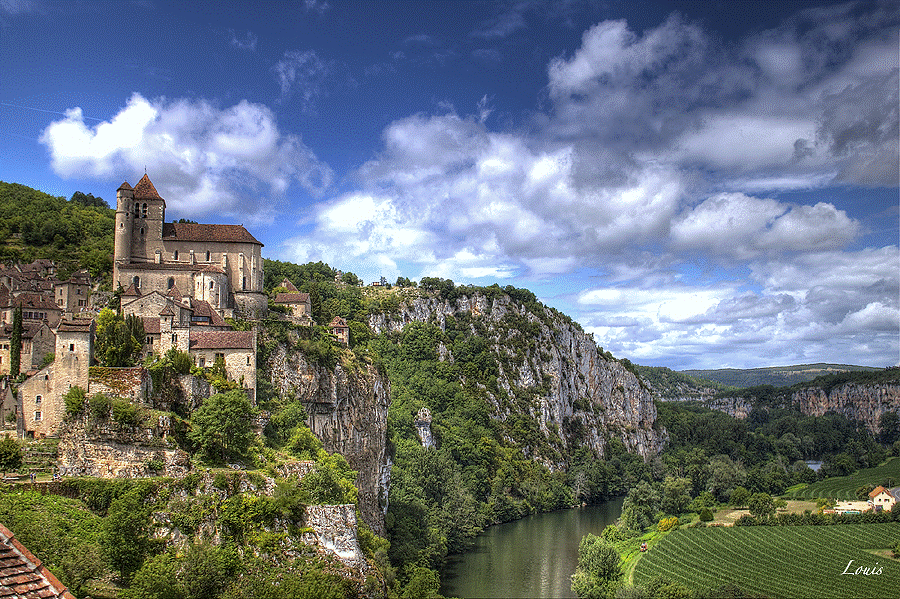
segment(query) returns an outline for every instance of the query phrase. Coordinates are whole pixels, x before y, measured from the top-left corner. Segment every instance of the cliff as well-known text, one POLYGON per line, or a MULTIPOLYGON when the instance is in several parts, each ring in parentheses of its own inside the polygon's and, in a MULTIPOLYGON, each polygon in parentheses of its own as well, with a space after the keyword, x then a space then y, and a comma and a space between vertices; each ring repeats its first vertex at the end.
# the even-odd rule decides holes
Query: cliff
MULTIPOLYGON (((648 388, 621 362, 602 352, 592 337, 565 316, 536 302, 519 302, 502 292, 489 295, 479 292, 460 295, 451 300, 413 290, 405 292, 397 308, 370 315, 369 325, 374 333, 399 333, 409 322, 432 322, 445 331, 449 328, 465 329, 464 334, 486 340, 490 352, 498 367, 497 381, 499 393, 484 389, 494 418, 504 421, 517 411, 516 396, 532 396, 529 411, 545 438, 563 449, 563 454, 576 446, 587 446, 598 456, 604 455, 607 437, 620 440, 627 449, 649 459, 660 451, 666 439, 665 432, 655 429, 656 410, 648 388)), ((552 469, 564 469, 564 460, 540 455, 533 456, 552 469)), ((441 345, 438 354, 441 361, 454 361, 452 348, 441 345)))
POLYGON ((308 415, 307 425, 321 441, 327 451, 340 453, 358 474, 356 485, 359 491, 359 509, 364 520, 378 535, 384 535, 384 510, 387 502, 390 465, 386 447, 387 413, 390 400, 390 387, 386 378, 372 365, 356 360, 352 352, 346 351, 341 362, 333 368, 311 361, 309 357, 293 348, 291 343, 277 343, 260 367, 271 382, 275 394, 301 402, 308 415))
POLYGON ((791 396, 792 404, 797 405, 803 415, 820 416, 829 411, 833 411, 863 422, 873 435, 879 434, 879 420, 882 413, 889 411, 900 412, 900 384, 883 384, 871 385, 850 383, 828 389, 821 387, 812 387, 795 390, 791 396))

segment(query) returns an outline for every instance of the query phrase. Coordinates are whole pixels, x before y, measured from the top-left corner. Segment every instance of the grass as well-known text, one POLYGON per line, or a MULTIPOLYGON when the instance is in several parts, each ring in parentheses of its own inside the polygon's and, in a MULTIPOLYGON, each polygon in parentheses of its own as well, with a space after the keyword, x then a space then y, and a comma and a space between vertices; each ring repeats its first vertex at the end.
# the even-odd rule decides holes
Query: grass
POLYGON ((900 523, 828 526, 742 527, 715 527, 676 530, 665 536, 638 561, 633 574, 634 583, 644 585, 658 575, 697 590, 718 588, 728 584, 736 585, 753 596, 802 599, 812 597, 841 599, 895 597, 900 586, 900 561, 891 559, 884 550, 900 540, 900 523), (844 575, 845 570, 854 571, 859 566, 882 567, 879 575, 844 575))
POLYGON ((868 485, 879 485, 887 479, 892 478, 900 483, 900 458, 894 457, 876 467, 860 470, 853 475, 827 478, 800 489, 793 489, 793 499, 804 499, 827 498, 850 501, 857 500, 856 492, 858 488, 868 485))

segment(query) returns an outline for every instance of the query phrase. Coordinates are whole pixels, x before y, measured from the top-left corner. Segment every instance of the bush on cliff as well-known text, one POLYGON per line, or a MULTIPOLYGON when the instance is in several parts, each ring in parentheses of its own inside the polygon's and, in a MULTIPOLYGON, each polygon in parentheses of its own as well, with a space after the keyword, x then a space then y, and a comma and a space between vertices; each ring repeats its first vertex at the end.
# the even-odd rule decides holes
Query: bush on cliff
POLYGON ((189 439, 197 445, 200 456, 205 461, 218 464, 245 459, 249 448, 255 438, 251 423, 256 411, 245 393, 239 390, 233 390, 225 393, 218 393, 211 396, 192 414, 190 431, 188 435, 189 439))

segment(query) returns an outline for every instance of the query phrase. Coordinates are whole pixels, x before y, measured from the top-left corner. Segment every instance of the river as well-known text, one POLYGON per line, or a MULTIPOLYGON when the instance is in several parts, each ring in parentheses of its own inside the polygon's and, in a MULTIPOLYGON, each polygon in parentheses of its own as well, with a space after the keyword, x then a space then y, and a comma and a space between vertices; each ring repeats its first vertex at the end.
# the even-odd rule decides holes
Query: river
POLYGON ((530 597, 539 598, 574 597, 571 588, 571 577, 577 565, 577 549, 581 538, 588 533, 599 534, 620 516, 624 497, 598 505, 569 509, 530 516, 517 521, 490 527, 477 538, 475 545, 469 552, 453 557, 442 575, 441 593, 448 597, 473 598, 495 598, 530 597))

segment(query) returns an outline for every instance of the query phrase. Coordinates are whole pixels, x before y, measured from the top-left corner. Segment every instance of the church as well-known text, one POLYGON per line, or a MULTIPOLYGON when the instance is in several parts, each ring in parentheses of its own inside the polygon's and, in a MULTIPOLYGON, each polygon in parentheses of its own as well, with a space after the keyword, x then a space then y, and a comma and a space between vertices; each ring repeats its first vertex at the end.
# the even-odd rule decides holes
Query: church
POLYGON ((142 296, 156 291, 165 294, 175 288, 186 296, 209 303, 222 317, 254 318, 264 315, 267 309, 267 298, 263 291, 264 273, 261 252, 263 244, 241 225, 178 223, 165 223, 165 202, 145 173, 134 189, 126 181, 118 188, 115 221, 113 284, 126 289, 133 287, 142 296))

